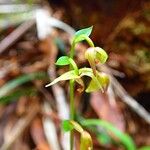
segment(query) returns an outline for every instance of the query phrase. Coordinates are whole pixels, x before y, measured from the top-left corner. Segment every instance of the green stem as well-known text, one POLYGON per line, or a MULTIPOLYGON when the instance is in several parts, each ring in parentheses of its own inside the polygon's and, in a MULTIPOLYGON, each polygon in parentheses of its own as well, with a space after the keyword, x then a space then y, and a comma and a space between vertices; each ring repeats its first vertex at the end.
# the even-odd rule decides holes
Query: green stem
MULTIPOLYGON (((73 120, 74 120, 74 83, 75 85, 74 80, 70 80, 70 119, 73 120)), ((75 44, 74 41, 71 47, 70 57, 73 61, 74 54, 75 44)), ((70 66, 70 69, 72 69, 72 63, 70 66)), ((78 67, 77 70, 78 72, 78 67)))
POLYGON ((69 58, 70 64, 71 66, 75 71, 77 75, 79 74, 79 70, 76 64, 72 58, 69 58))
MULTIPOLYGON (((74 111, 75 113, 74 104, 74 80, 70 80, 70 119, 73 120, 74 120, 74 111)), ((70 150, 73 150, 74 134, 72 130, 70 133, 70 150)))
POLYGON ((74 120, 74 80, 70 80, 70 86, 71 84, 70 89, 70 119, 73 120, 74 120))
POLYGON ((87 42, 90 46, 90 47, 94 47, 94 43, 93 42, 88 36, 82 35, 87 42))
POLYGON ((74 56, 75 46, 76 42, 75 44, 74 40, 71 46, 70 54, 70 58, 72 58, 72 60, 74 56))
MULTIPOLYGON (((75 85, 74 80, 70 80, 70 119, 73 120, 74 120, 74 115, 75 111, 74 106, 74 83, 75 85)), ((73 131, 71 131, 70 134, 70 150, 73 150, 74 134, 73 131)), ((73 60, 74 54, 75 44, 74 41, 71 47, 70 58, 72 58, 73 60)), ((72 66, 69 67, 72 68, 72 66)))
MULTIPOLYGON (((74 97, 74 87, 75 83, 74 80, 70 80, 70 119, 73 120, 74 120, 75 112, 74 97)), ((73 60, 74 55, 75 51, 75 43, 76 45, 75 39, 72 44, 70 54, 70 58, 73 60)), ((70 134, 70 150, 73 150, 74 134, 73 131, 71 131, 70 134)), ((84 37, 84 38, 91 47, 94 47, 94 43, 92 41, 89 37, 83 35, 84 37)), ((76 67, 73 63, 73 67, 74 66, 76 71, 78 71, 78 67, 77 69, 76 67)), ((70 69, 72 69, 72 67, 70 64, 70 69)))

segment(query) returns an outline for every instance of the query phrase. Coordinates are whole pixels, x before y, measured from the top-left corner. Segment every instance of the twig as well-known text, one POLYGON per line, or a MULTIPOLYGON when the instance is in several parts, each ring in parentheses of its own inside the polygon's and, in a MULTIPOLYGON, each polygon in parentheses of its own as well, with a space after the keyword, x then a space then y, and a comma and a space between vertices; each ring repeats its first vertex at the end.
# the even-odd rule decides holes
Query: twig
POLYGON ((150 124, 150 113, 147 112, 143 106, 138 103, 135 99, 130 96, 120 84, 112 75, 111 77, 112 83, 116 92, 117 95, 127 104, 140 116, 148 123, 150 124))
POLYGON ((4 78, 6 75, 7 74, 9 73, 12 68, 18 67, 20 66, 16 66, 19 64, 13 63, 9 63, 11 64, 4 65, 0 70, 0 78, 4 78))
POLYGON ((30 20, 28 21, 27 21, 22 24, 16 29, 5 38, 0 42, 0 54, 2 53, 11 46, 22 36, 24 36, 22 35, 26 33, 24 32, 26 32, 35 24, 35 20, 30 20))

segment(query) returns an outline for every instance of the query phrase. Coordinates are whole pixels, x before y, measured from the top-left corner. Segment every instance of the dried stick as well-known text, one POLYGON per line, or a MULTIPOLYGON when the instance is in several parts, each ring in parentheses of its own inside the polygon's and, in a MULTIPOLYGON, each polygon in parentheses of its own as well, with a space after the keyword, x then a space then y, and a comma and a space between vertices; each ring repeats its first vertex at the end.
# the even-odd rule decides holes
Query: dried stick
POLYGON ((5 38, 0 42, 0 54, 2 53, 11 46, 24 34, 35 24, 35 20, 31 20, 27 21, 22 24, 16 29, 5 38))
POLYGON ((117 95, 127 104, 140 116, 148 123, 150 124, 150 113, 147 111, 146 111, 144 107, 138 103, 135 99, 130 96, 127 92, 116 79, 112 76, 111 77, 112 83, 116 92, 117 95))

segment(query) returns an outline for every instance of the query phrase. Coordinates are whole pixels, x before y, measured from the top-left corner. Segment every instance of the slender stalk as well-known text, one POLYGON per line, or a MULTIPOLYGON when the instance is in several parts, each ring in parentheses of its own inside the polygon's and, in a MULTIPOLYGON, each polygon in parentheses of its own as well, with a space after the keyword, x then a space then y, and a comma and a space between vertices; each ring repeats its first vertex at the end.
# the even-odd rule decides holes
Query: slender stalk
POLYGON ((71 46, 70 54, 70 58, 72 58, 73 59, 75 51, 75 46, 76 42, 75 44, 74 40, 71 46))
MULTIPOLYGON (((74 80, 70 80, 70 120, 74 120, 75 112, 74 97, 74 87, 75 83, 74 80)), ((70 150, 73 150, 74 134, 73 131, 71 131, 70 134, 70 150)), ((75 44, 76 44, 74 40, 71 46, 70 57, 71 58, 73 59, 75 51, 75 44)), ((85 36, 86 37, 84 37, 88 44, 92 47, 94 47, 94 44, 90 38, 85 36)), ((72 69, 72 67, 70 64, 70 69, 72 69)), ((77 70, 78 72, 78 69, 77 70)))
POLYGON ((94 44, 92 40, 87 36, 83 35, 84 38, 90 46, 90 47, 94 47, 94 44))
MULTIPOLYGON (((74 80, 70 80, 70 119, 73 120, 74 120, 74 111, 75 113, 74 104, 74 80)), ((73 150, 74 134, 72 130, 70 133, 70 150, 73 150)))
MULTIPOLYGON (((75 111, 74 104, 74 83, 75 85, 74 80, 70 80, 70 119, 73 120, 74 120, 74 115, 75 111)), ((73 150, 74 134, 73 131, 71 131, 70 134, 70 150, 73 150)), ((74 41, 71 47, 70 55, 70 59, 71 57, 73 60, 74 54, 75 45, 74 41)), ((71 65, 70 68, 72 68, 71 65)))

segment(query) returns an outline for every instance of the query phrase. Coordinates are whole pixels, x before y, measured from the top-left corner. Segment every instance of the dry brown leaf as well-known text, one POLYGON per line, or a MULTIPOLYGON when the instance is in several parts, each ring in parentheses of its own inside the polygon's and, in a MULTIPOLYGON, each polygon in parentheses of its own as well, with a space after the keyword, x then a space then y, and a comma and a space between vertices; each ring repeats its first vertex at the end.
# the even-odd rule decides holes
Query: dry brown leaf
MULTIPOLYGON (((107 99, 109 98, 107 94, 108 93, 101 93, 100 91, 98 92, 94 92, 91 94, 91 98, 90 102, 92 107, 97 114, 99 118, 103 119, 110 122, 114 125, 119 129, 122 131, 126 130, 125 129, 125 122, 123 118, 123 116, 119 110, 117 105, 115 104, 117 103, 110 104, 110 101, 107 99)), ((113 98, 112 96, 111 98, 113 98)))
POLYGON ((33 139, 34 143, 35 141, 36 147, 37 149, 40 150, 51 150, 51 149, 48 144, 45 137, 43 128, 42 123, 40 118, 36 117, 33 121, 31 125, 31 135, 33 139))

